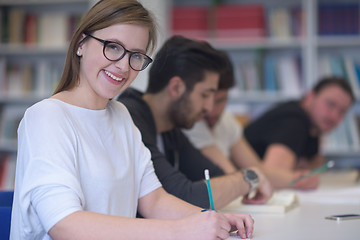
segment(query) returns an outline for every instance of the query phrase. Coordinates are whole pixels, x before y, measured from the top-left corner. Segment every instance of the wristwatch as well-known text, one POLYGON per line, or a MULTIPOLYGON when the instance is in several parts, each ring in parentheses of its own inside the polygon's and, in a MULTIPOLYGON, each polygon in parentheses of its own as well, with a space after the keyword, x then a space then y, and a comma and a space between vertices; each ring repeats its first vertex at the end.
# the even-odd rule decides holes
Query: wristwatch
POLYGON ((254 197, 256 192, 256 189, 259 183, 259 181, 258 176, 256 172, 250 169, 243 169, 242 171, 244 179, 248 184, 249 182, 250 188, 247 199, 250 199, 254 197))

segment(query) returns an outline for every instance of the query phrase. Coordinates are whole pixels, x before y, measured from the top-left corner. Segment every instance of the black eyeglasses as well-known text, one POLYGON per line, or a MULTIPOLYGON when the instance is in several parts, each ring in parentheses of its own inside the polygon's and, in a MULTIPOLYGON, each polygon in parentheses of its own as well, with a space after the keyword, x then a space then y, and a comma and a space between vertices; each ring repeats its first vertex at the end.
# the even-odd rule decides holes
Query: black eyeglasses
POLYGON ((153 60, 148 56, 147 55, 140 52, 135 52, 127 50, 126 48, 119 43, 100 39, 89 34, 85 34, 88 36, 104 44, 103 51, 103 53, 106 59, 110 60, 111 61, 118 61, 122 59, 126 54, 127 53, 129 53, 129 64, 132 69, 136 71, 140 71, 145 69, 153 60))

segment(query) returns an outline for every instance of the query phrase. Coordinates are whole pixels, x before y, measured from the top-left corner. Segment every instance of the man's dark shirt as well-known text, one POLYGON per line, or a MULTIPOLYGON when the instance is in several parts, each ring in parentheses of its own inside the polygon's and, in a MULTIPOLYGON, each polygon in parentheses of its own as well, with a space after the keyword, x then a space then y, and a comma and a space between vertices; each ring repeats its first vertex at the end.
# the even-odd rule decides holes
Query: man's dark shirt
POLYGON ((213 177, 225 174, 221 169, 216 166, 197 149, 192 145, 184 134, 177 128, 161 134, 164 146, 164 155, 159 149, 157 143, 157 132, 155 122, 151 110, 147 104, 142 98, 142 93, 134 89, 129 88, 120 95, 118 99, 126 106, 130 113, 136 126, 138 127, 142 135, 142 139, 146 147, 151 151, 155 172, 166 191, 192 204, 205 208, 209 208, 209 202, 206 184, 203 180, 204 178, 204 169, 209 169, 212 178, 213 177))
POLYGON ((309 159, 318 153, 319 145, 319 138, 310 135, 310 131, 312 126, 310 118, 300 105, 300 101, 291 101, 280 104, 256 119, 247 126, 244 130, 244 136, 262 160, 269 145, 274 144, 283 144, 291 149, 297 157, 297 160, 302 157, 309 159))

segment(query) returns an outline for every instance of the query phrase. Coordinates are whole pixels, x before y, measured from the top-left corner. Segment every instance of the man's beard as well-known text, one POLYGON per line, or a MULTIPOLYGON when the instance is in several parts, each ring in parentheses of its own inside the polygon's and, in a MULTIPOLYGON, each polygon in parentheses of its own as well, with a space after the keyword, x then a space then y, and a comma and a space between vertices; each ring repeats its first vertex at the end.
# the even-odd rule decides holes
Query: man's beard
POLYGON ((170 119, 176 128, 177 127, 187 129, 188 129, 192 128, 196 121, 196 119, 190 119, 189 117, 193 110, 191 101, 189 99, 189 94, 185 93, 181 96, 181 97, 172 103, 170 105, 168 109, 168 114, 170 119))

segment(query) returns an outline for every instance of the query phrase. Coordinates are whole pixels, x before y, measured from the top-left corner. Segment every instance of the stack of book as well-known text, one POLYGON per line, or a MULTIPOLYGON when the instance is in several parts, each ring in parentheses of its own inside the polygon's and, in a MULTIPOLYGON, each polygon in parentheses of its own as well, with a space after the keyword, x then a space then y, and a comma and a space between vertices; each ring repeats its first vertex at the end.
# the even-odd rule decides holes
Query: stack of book
POLYGON ((320 5, 318 11, 318 31, 319 35, 359 35, 359 2, 354 2, 352 3, 328 3, 320 5))
POLYGON ((36 13, 26 12, 26 10, 20 7, 4 7, 0 9, 0 42, 2 43, 14 45, 22 44, 31 45, 40 45, 44 47, 63 47, 69 40, 73 32, 74 28, 79 22, 81 18, 81 14, 47 13, 36 13))
POLYGON ((260 4, 220 4, 218 5, 209 7, 200 5, 188 6, 174 6, 172 10, 172 34, 184 35, 188 37, 204 39, 209 38, 226 39, 230 38, 243 39, 250 39, 263 38, 267 36, 274 38, 281 38, 281 39, 304 35, 305 30, 303 22, 304 16, 301 6, 271 7, 267 8, 260 4))
POLYGON ((175 6, 172 10, 172 34, 182 35, 193 38, 205 38, 214 37, 218 38, 247 37, 263 37, 266 35, 265 16, 263 6, 259 4, 243 4, 239 5, 220 5, 215 7, 199 6, 175 6))

